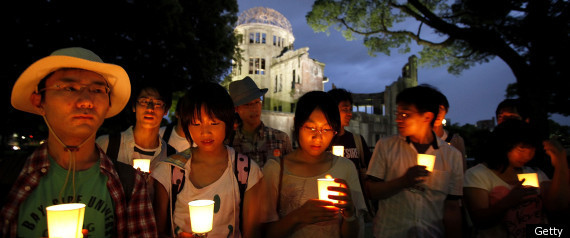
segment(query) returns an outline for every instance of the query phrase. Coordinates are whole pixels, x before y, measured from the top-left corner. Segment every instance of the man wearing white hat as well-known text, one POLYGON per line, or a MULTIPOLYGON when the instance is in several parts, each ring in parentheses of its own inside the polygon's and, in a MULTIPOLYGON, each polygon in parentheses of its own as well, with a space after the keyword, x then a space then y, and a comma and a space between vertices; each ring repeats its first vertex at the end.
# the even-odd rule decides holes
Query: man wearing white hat
POLYGON ((116 115, 123 109, 129 99, 131 89, 128 75, 123 68, 117 65, 104 63, 94 52, 81 48, 76 47, 57 50, 50 55, 35 62, 22 73, 13 87, 11 101, 14 108, 42 116, 49 130, 47 141, 28 158, 23 169, 7 197, 7 201, 0 214, 0 219, 3 223, 2 230, 2 237, 48 237, 47 226, 46 207, 64 203, 81 203, 86 204, 83 227, 90 237, 156 237, 156 228, 150 200, 148 196, 144 178, 138 173, 120 163, 114 165, 105 154, 95 143, 95 134, 105 119, 116 115), (131 172, 130 180, 124 180, 119 174, 131 172))
POLYGON ((235 135, 230 137, 229 145, 233 147, 239 152, 246 155, 250 158, 255 160, 262 168, 264 164, 270 158, 274 159, 287 154, 292 151, 292 146, 290 138, 285 132, 265 126, 261 120, 262 102, 261 97, 269 90, 266 88, 260 89, 250 77, 245 77, 244 79, 232 82, 229 86, 229 93, 234 103, 235 109, 241 120, 241 124, 235 131, 235 135))

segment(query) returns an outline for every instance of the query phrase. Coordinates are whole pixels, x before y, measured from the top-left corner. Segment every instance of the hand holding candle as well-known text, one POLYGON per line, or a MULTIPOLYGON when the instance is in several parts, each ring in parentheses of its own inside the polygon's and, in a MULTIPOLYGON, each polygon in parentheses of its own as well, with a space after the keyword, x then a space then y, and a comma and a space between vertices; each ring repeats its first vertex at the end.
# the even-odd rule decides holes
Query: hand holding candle
POLYGON ((328 187, 330 186, 334 187, 338 187, 341 185, 337 183, 336 183, 332 177, 333 176, 327 175, 323 178, 318 179, 318 188, 319 200, 323 200, 330 201, 334 203, 338 203, 338 200, 336 200, 329 198, 329 195, 339 195, 339 193, 337 192, 329 191, 328 187))
POLYGON ((425 166, 426 168, 429 172, 433 172, 434 165, 435 161, 435 155, 423 154, 418 154, 417 157, 417 164, 420 165, 425 166))
POLYGON ((70 203, 66 204, 63 204, 46 207, 47 215, 48 231, 49 237, 57 237, 68 238, 83 237, 82 230, 84 218, 85 208, 86 204, 76 203, 70 203))
POLYGON ((524 179, 525 179, 523 183, 521 184, 524 186, 529 186, 539 188, 537 173, 525 173, 521 174, 517 174, 519 181, 521 181, 524 179))
POLYGON ((139 169, 143 172, 148 173, 150 172, 150 159, 133 159, 133 166, 135 169, 139 169))
POLYGON ((214 200, 196 200, 188 203, 189 207, 191 228, 193 233, 200 234, 204 234, 211 231, 213 226, 213 222, 214 200))

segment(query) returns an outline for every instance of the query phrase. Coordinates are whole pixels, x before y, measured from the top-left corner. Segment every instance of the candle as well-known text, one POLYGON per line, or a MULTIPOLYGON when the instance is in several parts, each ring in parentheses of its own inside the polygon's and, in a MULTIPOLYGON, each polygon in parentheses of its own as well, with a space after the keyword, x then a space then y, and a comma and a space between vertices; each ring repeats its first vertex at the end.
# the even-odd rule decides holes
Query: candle
POLYGON ((83 237, 82 230, 84 218, 85 208, 86 204, 76 203, 69 203, 67 204, 63 204, 50 206, 46 207, 47 214, 48 232, 48 236, 51 237, 72 238, 83 237))
POLYGON ((150 159, 133 159, 133 166, 135 169, 139 169, 143 172, 149 173, 147 172, 151 171, 149 170, 150 164, 150 159))
POLYGON ((212 231, 213 222, 214 200, 196 200, 188 203, 189 206, 190 218, 192 232, 199 234, 203 234, 212 231))
POLYGON ((328 187, 331 186, 336 187, 340 187, 339 183, 334 182, 334 178, 331 177, 333 176, 327 175, 326 174, 325 178, 319 178, 318 181, 318 186, 319 200, 323 200, 330 201, 334 203, 338 203, 340 201, 328 198, 329 195, 339 196, 339 192, 331 191, 328 190, 328 187))
POLYGON ((344 146, 333 146, 332 149, 332 153, 337 156, 344 157, 344 146))
POLYGON ((422 154, 418 154, 417 159, 417 164, 420 165, 426 166, 426 170, 433 172, 433 170, 435 159, 435 155, 422 154))
POLYGON ((528 186, 537 187, 538 189, 539 185, 538 180, 537 173, 524 173, 522 174, 517 174, 519 181, 523 180, 521 179, 525 179, 525 181, 521 184, 524 186, 528 186))

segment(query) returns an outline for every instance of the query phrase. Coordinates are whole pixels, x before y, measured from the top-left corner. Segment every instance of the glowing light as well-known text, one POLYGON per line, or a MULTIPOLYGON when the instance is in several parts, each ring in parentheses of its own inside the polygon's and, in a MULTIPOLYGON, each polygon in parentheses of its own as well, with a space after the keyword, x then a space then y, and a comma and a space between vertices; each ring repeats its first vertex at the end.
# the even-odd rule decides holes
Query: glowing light
POLYGON ((13 146, 12 149, 15 150, 19 150, 22 149, 18 146, 13 146))
POLYGON ((446 121, 445 117, 443 120, 442 118, 442 125, 445 126, 446 126, 447 121, 446 121))
POLYGON ((520 181, 524 179, 526 180, 521 184, 524 186, 530 186, 539 188, 539 185, 537 173, 524 173, 522 174, 517 174, 519 181, 520 181))
POLYGON ((422 154, 418 154, 417 159, 417 164, 420 165, 426 166, 426 170, 433 172, 433 169, 435 161, 435 157, 434 155, 422 154))
POLYGON ((133 166, 135 169, 139 169, 143 172, 144 172, 148 173, 149 171, 150 163, 150 159, 133 159, 133 166))
POLYGON ((344 157, 344 146, 333 146, 332 149, 332 153, 337 156, 342 157, 344 157))
POLYGON ((213 222, 214 200, 196 200, 188 203, 189 207, 191 228, 194 233, 202 234, 212 231, 213 222))
POLYGON ((327 174, 324 178, 319 178, 318 181, 318 188, 319 200, 323 200, 330 201, 334 203, 338 203, 340 201, 332 199, 328 197, 329 195, 338 196, 340 192, 333 191, 329 191, 328 188, 329 186, 336 187, 340 187, 339 183, 334 182, 334 178, 332 178, 332 176, 327 174))
POLYGON ((82 230, 83 223, 84 219, 85 208, 86 204, 76 203, 69 203, 67 204, 63 204, 46 207, 47 214, 48 232, 49 237, 74 238, 79 238, 83 237, 82 230))

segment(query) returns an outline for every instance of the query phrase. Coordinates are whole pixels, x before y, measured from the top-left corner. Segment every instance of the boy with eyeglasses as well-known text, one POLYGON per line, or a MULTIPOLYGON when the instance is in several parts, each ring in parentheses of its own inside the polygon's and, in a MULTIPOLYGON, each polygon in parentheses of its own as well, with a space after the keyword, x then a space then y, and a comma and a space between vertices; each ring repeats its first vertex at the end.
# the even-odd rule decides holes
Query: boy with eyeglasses
POLYGON ((151 202, 148 195, 144 178, 131 167, 120 163, 112 163, 95 142, 95 134, 105 119, 117 115, 127 103, 131 91, 129 77, 123 68, 117 65, 105 63, 93 52, 84 48, 75 47, 57 50, 29 66, 20 76, 14 85, 11 98, 12 105, 19 110, 42 116, 49 130, 48 139, 28 159, 8 195, 0 216, 2 223, 0 237, 48 237, 46 207, 66 203, 86 203, 83 223, 90 237, 157 237, 157 232, 151 202), (122 171, 131 175, 130 180, 123 180, 122 171), (131 190, 124 189, 129 182, 131 190))
POLYGON ((150 159, 150 172, 163 160, 168 156, 176 153, 176 150, 163 141, 159 134, 160 127, 163 117, 167 114, 171 104, 171 92, 162 86, 147 84, 136 88, 131 99, 131 104, 132 110, 135 115, 135 125, 128 128, 119 135, 118 133, 99 136, 96 141, 111 159, 132 165, 134 159, 150 159))
POLYGON ((396 100, 397 106, 396 119, 399 135, 383 138, 377 142, 368 168, 366 185, 368 193, 373 199, 379 199, 377 212, 374 222, 374 237, 461 237, 461 216, 459 202, 462 195, 463 169, 461 153, 433 133, 434 122, 439 111, 439 99, 434 89, 427 86, 418 86, 405 89, 397 95, 396 100), (436 156, 432 172, 427 171, 425 166, 418 165, 417 160, 418 154, 427 154, 436 156))
POLYGON ((230 136, 228 144, 241 153, 256 161, 261 168, 268 159, 274 159, 286 155, 292 151, 292 146, 290 138, 285 132, 265 126, 261 120, 262 104, 261 97, 267 92, 268 88, 260 89, 250 77, 245 77, 244 79, 232 82, 229 87, 229 93, 234 103, 235 109, 241 120, 241 124, 234 130, 234 134, 230 136))

